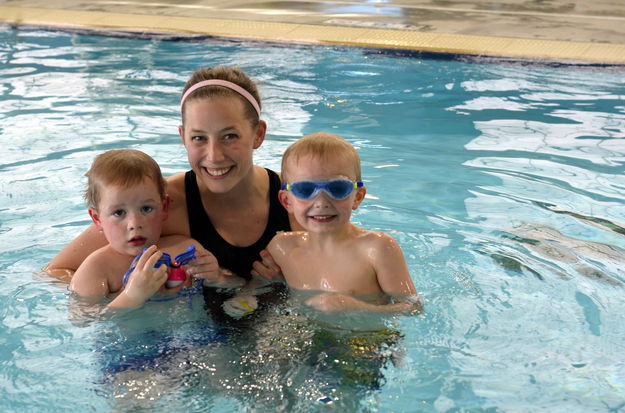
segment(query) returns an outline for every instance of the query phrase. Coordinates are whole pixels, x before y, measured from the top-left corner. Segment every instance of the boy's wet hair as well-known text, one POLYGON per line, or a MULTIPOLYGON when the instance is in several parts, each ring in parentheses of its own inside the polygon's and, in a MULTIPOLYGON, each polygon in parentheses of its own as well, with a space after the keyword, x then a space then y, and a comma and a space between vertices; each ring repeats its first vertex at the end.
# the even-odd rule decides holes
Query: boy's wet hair
MULTIPOLYGON (((222 66, 214 66, 216 67, 201 68, 194 71, 184 87, 181 96, 192 86, 202 81, 214 79, 224 80, 236 84, 249 92, 253 97, 261 108, 261 103, 260 96, 256 85, 244 72, 237 68, 222 66)), ((233 90, 219 86, 206 86, 198 89, 191 94, 185 101, 182 108, 182 118, 183 124, 185 117, 185 108, 187 103, 192 100, 205 99, 216 97, 234 97, 240 100, 244 104, 245 110, 245 115, 250 121, 253 126, 257 125, 260 119, 258 114, 251 104, 243 97, 233 90)))
POLYGON ((323 132, 319 132, 304 136, 288 147, 282 157, 281 172, 282 182, 289 182, 288 177, 289 162, 292 158, 296 163, 301 158, 305 156, 310 156, 323 161, 331 159, 344 159, 354 167, 355 181, 361 181, 361 171, 360 160, 357 150, 347 141, 334 134, 323 132))
POLYGON ((142 183, 147 176, 150 179, 155 183, 158 190, 161 201, 165 199, 166 193, 166 183, 163 177, 159 166, 153 158, 146 154, 140 151, 131 149, 117 149, 108 151, 96 156, 89 170, 85 175, 88 179, 87 188, 85 192, 85 198, 89 208, 97 209, 102 195, 102 191, 105 186, 119 186, 125 188, 129 188, 142 183))

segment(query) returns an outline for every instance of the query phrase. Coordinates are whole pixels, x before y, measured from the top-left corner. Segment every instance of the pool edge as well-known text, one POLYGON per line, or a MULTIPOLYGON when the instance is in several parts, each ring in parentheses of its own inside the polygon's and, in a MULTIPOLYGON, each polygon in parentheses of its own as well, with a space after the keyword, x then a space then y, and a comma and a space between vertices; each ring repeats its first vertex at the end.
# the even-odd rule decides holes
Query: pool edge
POLYGON ((625 44, 559 41, 472 35, 449 34, 377 28, 284 23, 244 20, 128 14, 105 12, 0 6, 0 22, 10 24, 82 29, 121 30, 133 33, 158 33, 188 35, 203 35, 219 38, 290 43, 347 46, 391 50, 404 50, 434 53, 489 57, 512 58, 559 62, 625 65, 625 44))

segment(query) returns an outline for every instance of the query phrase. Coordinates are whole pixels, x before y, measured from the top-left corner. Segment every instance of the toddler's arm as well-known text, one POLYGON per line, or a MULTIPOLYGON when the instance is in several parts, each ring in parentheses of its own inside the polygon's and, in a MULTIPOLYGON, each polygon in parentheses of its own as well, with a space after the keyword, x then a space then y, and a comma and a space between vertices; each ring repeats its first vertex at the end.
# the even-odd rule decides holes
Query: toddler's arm
POLYGON ((106 256, 102 257, 100 253, 95 253, 88 256, 78 268, 71 278, 70 286, 70 290, 82 297, 87 297, 95 299, 102 299, 112 292, 109 290, 108 273, 108 267, 106 261, 106 256))

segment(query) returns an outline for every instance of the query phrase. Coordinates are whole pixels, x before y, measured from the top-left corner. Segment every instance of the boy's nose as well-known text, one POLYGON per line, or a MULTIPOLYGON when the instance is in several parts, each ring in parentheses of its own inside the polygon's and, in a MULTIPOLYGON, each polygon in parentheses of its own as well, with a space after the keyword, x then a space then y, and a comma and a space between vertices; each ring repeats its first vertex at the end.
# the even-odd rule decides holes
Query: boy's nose
POLYGON ((128 217, 128 228, 131 229, 138 229, 142 228, 142 217, 137 213, 130 213, 128 217))
POLYGON ((323 190, 321 190, 316 196, 314 199, 314 205, 316 206, 327 207, 331 205, 331 199, 327 193, 323 190))

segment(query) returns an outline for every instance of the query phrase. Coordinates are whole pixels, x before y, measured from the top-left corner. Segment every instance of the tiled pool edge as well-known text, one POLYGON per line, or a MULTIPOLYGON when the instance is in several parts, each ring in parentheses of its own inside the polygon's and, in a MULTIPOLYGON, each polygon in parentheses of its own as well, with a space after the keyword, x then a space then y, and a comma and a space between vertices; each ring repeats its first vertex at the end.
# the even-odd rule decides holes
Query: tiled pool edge
POLYGON ((0 7, 0 21, 9 24, 108 30, 121 30, 139 33, 143 32, 195 35, 205 35, 222 38, 257 40, 276 42, 350 46, 394 50, 409 50, 434 53, 542 60, 558 62, 571 62, 625 65, 625 44, 574 42, 466 35, 429 33, 415 31, 304 24, 294 24, 256 21, 147 15, 36 8, 0 7))

